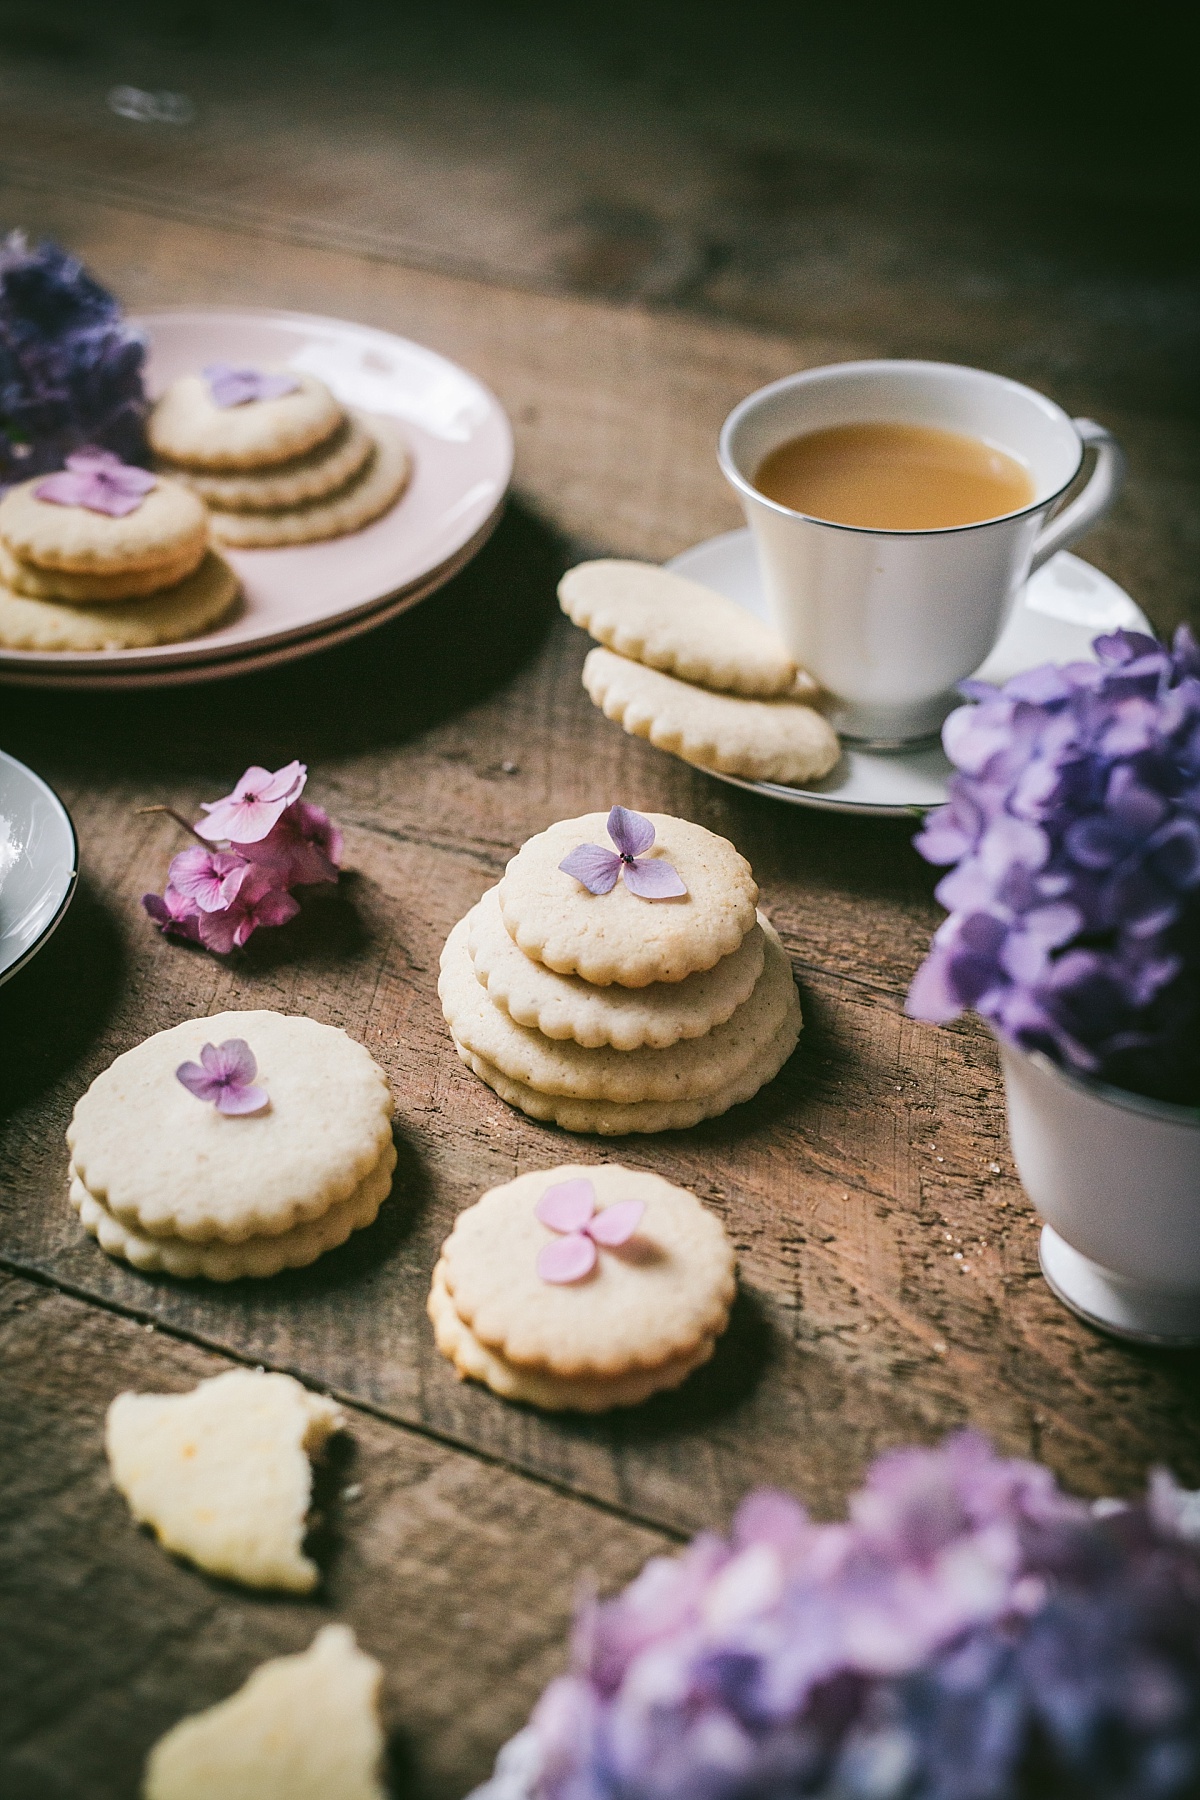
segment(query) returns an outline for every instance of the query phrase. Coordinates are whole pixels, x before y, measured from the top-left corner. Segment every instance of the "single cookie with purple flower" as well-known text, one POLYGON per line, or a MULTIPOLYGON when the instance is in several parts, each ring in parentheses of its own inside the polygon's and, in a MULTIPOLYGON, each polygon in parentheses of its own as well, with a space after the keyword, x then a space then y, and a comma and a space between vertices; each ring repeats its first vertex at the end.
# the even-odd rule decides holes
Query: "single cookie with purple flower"
POLYGON ((343 409, 323 381, 303 371, 232 367, 225 364, 209 364, 200 374, 181 377, 170 385, 155 405, 148 420, 148 437, 156 454, 186 467, 212 472, 258 469, 291 461, 332 437, 344 423, 343 409))

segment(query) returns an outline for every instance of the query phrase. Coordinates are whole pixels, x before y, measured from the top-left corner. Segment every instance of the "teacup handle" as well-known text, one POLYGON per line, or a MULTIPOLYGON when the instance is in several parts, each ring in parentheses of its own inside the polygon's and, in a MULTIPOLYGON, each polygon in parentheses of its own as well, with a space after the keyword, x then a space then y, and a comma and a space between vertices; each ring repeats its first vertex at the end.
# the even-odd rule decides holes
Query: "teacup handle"
POLYGON ((1077 497, 1045 526, 1035 541, 1030 566, 1030 574, 1047 561, 1050 557, 1076 540, 1107 511, 1123 484, 1126 462, 1121 446, 1104 427, 1087 418, 1076 418, 1073 423, 1084 445, 1096 449, 1096 462, 1089 480, 1077 497))

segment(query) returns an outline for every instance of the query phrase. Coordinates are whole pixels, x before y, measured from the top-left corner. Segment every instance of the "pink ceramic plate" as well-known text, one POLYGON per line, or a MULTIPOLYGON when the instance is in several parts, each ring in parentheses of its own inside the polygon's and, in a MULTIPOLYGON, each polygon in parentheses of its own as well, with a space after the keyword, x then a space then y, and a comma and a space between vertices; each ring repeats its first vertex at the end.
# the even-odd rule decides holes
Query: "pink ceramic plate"
POLYGON ((226 553, 243 583, 242 607, 228 625, 181 643, 144 650, 51 653, 0 649, 0 680, 38 686, 107 687, 209 680, 305 655, 372 628, 442 586, 477 551, 499 518, 512 469, 512 440, 507 418, 492 393, 472 375, 428 349, 380 330, 317 316, 271 311, 198 309, 150 314, 136 320, 150 337, 149 388, 155 394, 174 378, 216 360, 254 365, 283 364, 317 373, 346 404, 401 420, 413 454, 413 474, 407 491, 384 517, 359 532, 320 544, 226 553))

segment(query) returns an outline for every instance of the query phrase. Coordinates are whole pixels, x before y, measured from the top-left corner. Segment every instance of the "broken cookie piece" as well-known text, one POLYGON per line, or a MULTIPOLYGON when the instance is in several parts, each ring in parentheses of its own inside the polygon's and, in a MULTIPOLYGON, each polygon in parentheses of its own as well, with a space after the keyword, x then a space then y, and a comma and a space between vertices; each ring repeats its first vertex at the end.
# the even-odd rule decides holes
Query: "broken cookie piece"
POLYGON ((320 1571, 302 1549, 311 1497, 311 1458, 346 1421, 338 1405, 284 1374, 232 1370, 181 1394, 120 1394, 108 1408, 105 1445, 114 1483, 125 1497, 136 1520, 151 1526, 162 1545, 211 1573, 254 1587, 309 1592, 316 1586, 320 1571))
POLYGON ((352 1630, 342 1624, 323 1627, 307 1651, 270 1660, 259 1667, 232 1697, 175 1725, 151 1750, 144 1777, 143 1800, 387 1800, 379 1775, 384 1741, 376 1710, 382 1672, 378 1663, 357 1648, 352 1630))

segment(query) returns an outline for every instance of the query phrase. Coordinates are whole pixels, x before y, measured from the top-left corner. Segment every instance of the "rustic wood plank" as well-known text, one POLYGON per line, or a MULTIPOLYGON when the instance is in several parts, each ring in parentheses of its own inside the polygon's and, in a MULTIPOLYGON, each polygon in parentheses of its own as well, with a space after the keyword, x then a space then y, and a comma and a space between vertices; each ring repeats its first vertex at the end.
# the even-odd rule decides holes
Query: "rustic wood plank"
POLYGON ((332 1618, 346 1622, 385 1669, 384 1702, 397 1793, 455 1800, 485 1774, 500 1743, 520 1725, 541 1688, 561 1665, 571 1605, 580 1580, 606 1591, 627 1581, 648 1555, 672 1547, 661 1535, 362 1413, 352 1413, 348 1437, 335 1440, 316 1490, 325 1520, 313 1543, 325 1580, 311 1599, 258 1594, 212 1578, 167 1555, 135 1524, 109 1480, 102 1445, 104 1411, 117 1391, 180 1391, 231 1366, 227 1361, 41 1287, 0 1276, 0 1434, 5 1446, 5 1478, 0 1488, 0 1787, 8 1800, 124 1800, 134 1792, 147 1747, 176 1719, 225 1697, 264 1658, 301 1649, 332 1618))

